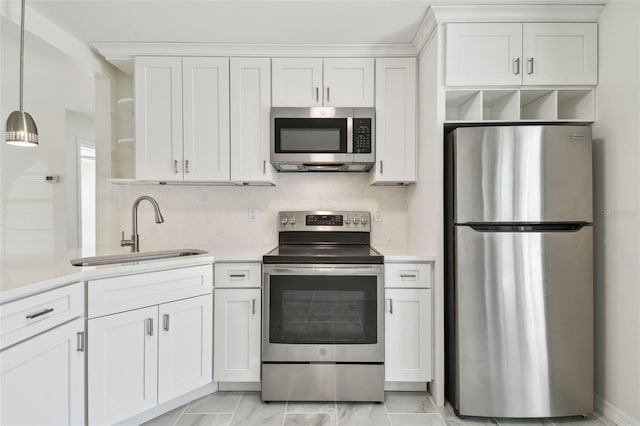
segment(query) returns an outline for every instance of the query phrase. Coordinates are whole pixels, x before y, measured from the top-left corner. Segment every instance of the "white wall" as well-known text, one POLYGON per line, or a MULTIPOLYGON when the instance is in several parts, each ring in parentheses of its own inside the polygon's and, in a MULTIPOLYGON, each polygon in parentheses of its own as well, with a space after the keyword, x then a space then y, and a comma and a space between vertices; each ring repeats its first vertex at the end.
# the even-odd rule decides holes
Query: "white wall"
MULTIPOLYGON (((67 110, 94 113, 94 77, 86 68, 80 68, 75 61, 44 41, 27 33, 25 47, 24 107, 33 117, 39 130, 40 146, 36 148, 14 147, 1 142, 0 149, 2 192, 0 196, 2 215, 2 228, 0 246, 0 256, 39 254, 66 250, 66 215, 64 178, 66 174, 65 163, 65 115, 67 110), (44 179, 46 175, 58 175, 62 178, 59 184, 47 184, 44 179)), ((19 108, 19 27, 4 16, 0 16, 0 116, 3 131, 5 121, 11 111, 19 108)))
POLYGON ((407 221, 406 188, 395 186, 368 186, 369 175, 360 173, 281 173, 277 187, 253 186, 197 186, 165 185, 114 185, 114 211, 119 218, 113 243, 119 242, 120 231, 124 230, 127 239, 131 232, 131 205, 139 195, 151 195, 158 201, 165 220, 164 224, 154 224, 153 211, 149 203, 143 202, 139 209, 139 232, 142 251, 153 249, 188 247, 211 249, 218 255, 225 254, 224 248, 238 246, 255 247, 262 250, 277 246, 277 212, 283 210, 364 210, 372 212, 377 209, 382 210, 383 222, 372 224, 372 245, 387 254, 406 253, 406 225, 407 221), (257 219, 255 223, 248 223, 248 208, 257 209, 257 219))
POLYGON ((593 127, 594 135, 595 266, 596 394, 607 402, 599 401, 599 408, 609 417, 620 424, 640 424, 640 28, 640 2, 633 0, 612 0, 605 8, 600 18, 599 31, 599 84, 597 90, 597 120, 593 127))

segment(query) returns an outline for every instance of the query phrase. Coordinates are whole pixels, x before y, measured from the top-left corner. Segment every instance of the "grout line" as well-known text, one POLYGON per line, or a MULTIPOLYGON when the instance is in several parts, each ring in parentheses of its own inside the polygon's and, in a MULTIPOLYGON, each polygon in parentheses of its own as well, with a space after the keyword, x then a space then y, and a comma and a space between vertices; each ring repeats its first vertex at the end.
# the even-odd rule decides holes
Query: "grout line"
POLYGON ((385 401, 383 401, 384 408, 387 415, 387 418, 389 422, 389 425, 393 426, 391 419, 390 414, 387 407, 386 402, 386 392, 384 393, 385 401))
POLYGON ((185 406, 181 413, 180 414, 177 418, 173 423, 172 426, 175 426, 179 421, 182 417, 187 409, 190 405, 192 401, 189 401, 185 406))
POLYGON ((234 408, 234 410, 231 417, 228 422, 227 425, 230 425, 237 411, 239 405, 241 401, 244 396, 244 392, 241 392, 240 397, 234 408))
POLYGON ((284 426, 286 419, 288 408, 289 400, 285 401, 285 405, 283 415, 282 426, 284 426))

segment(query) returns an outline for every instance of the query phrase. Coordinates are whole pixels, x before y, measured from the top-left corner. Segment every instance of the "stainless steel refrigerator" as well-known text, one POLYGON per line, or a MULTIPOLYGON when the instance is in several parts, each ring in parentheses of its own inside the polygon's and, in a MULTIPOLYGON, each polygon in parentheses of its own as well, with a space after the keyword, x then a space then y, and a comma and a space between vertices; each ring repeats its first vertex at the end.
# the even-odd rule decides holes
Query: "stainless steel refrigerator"
POLYGON ((458 414, 464 416, 509 417, 549 417, 587 414, 593 412, 593 269, 592 214, 592 152, 591 129, 585 126, 529 126, 460 127, 449 134, 445 142, 446 206, 445 222, 446 242, 446 396, 458 414))

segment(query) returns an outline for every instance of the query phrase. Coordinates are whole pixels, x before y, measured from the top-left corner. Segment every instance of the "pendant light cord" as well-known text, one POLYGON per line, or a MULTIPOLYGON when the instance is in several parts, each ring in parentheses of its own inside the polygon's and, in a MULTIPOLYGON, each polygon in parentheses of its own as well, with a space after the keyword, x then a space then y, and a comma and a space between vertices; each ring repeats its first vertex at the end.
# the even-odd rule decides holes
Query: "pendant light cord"
POLYGON ((21 112, 23 112, 23 85, 24 63, 24 44, 25 22, 25 0, 21 0, 21 27, 20 50, 20 103, 19 107, 21 112))

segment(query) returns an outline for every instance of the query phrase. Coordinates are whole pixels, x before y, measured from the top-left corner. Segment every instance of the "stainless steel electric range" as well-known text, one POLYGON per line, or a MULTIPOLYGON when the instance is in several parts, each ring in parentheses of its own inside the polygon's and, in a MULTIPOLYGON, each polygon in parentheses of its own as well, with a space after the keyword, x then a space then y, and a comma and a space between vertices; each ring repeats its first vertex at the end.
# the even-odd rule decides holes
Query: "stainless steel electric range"
POLYGON ((264 269, 263 291, 262 400, 267 401, 384 401, 383 278, 383 256, 370 246, 370 213, 360 211, 289 211, 279 213, 279 246, 263 257, 264 269))

